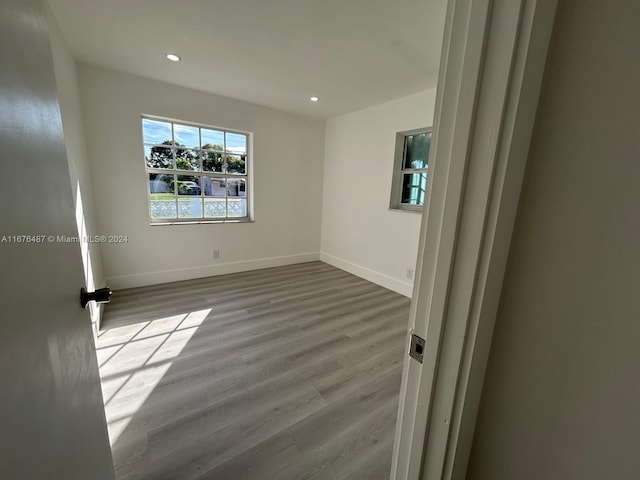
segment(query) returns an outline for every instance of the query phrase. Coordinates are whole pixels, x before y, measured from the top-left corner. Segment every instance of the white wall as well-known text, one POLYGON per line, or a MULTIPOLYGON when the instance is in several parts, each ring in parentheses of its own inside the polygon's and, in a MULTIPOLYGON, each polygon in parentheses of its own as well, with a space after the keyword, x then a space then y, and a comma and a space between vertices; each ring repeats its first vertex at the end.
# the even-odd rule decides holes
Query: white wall
MULTIPOLYGON (((314 260, 319 258, 320 240, 324 122, 243 102, 86 65, 79 64, 79 73, 87 142, 90 156, 99 230, 103 234, 128 235, 128 244, 104 244, 102 250, 106 276, 112 288, 125 288, 314 260), (147 187, 140 124, 143 113, 208 125, 251 131, 254 135, 254 181, 255 223, 149 226, 147 187), (220 249, 220 260, 213 261, 213 249, 220 249)), ((179 65, 167 64, 167 68, 179 68, 179 65)))
POLYGON ((407 269, 415 267, 421 217, 419 213, 391 210, 389 206, 394 160, 396 132, 432 126, 435 97, 434 89, 328 120, 326 128, 324 167, 324 181, 321 260, 410 297, 413 280, 406 278, 407 269))
POLYGON ((597 0, 561 0, 529 162, 491 353, 468 474, 470 480, 522 480, 561 479, 565 480, 640 479, 640 294, 640 122, 640 3, 636 0, 605 2, 597 0))
MULTIPOLYGON (((94 211, 93 191, 90 174, 90 169, 85 140, 84 125, 81 106, 75 61, 60 30, 54 15, 45 2, 50 34, 51 47, 63 126, 69 171, 76 210, 76 221, 79 233, 86 286, 89 291, 103 287, 105 283, 100 247, 99 243, 89 243, 83 238, 98 235, 94 211)), ((88 307, 94 328, 94 332, 98 331, 102 307, 92 302, 88 307)))

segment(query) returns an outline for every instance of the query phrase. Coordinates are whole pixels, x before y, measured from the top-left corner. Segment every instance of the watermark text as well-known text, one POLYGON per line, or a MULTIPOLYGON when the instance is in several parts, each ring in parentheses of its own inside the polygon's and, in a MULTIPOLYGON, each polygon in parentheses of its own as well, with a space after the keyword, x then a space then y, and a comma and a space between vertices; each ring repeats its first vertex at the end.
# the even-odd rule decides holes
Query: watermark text
POLYGON ((94 235, 79 237, 81 236, 53 235, 2 235, 0 238, 0 244, 51 244, 55 243, 59 244, 80 243, 109 243, 113 244, 120 243, 128 243, 128 235, 94 235))

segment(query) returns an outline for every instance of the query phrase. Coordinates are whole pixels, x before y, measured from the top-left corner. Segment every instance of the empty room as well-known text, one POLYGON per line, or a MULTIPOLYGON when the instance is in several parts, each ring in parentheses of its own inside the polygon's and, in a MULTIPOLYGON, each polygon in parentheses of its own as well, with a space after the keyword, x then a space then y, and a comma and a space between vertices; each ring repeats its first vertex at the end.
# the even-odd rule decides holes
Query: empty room
POLYGON ((113 292, 110 304, 90 303, 110 447, 117 479, 256 478, 388 478, 390 471, 422 207, 426 191, 429 151, 446 2, 409 2, 402 8, 381 1, 373 8, 366 2, 200 2, 188 5, 171 2, 82 2, 53 0, 46 4, 56 81, 78 215, 89 239, 82 249, 88 292, 108 286, 113 292))
POLYGON ((594 0, 194 0, 4 0, 0 5, 0 132, 4 166, 0 337, 0 478, 67 480, 446 480, 629 479, 639 477, 638 305, 637 142, 640 7, 632 0, 603 4, 594 0))

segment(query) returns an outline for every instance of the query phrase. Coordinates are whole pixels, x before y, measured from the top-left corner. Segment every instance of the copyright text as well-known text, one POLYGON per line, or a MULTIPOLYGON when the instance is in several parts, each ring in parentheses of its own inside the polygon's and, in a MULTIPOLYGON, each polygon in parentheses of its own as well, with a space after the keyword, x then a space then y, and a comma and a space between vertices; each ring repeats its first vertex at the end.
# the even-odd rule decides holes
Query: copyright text
POLYGON ((81 237, 77 236, 55 235, 4 235, 0 237, 0 244, 42 244, 46 243, 50 244, 57 243, 61 244, 76 243, 128 243, 128 235, 96 235, 81 237))

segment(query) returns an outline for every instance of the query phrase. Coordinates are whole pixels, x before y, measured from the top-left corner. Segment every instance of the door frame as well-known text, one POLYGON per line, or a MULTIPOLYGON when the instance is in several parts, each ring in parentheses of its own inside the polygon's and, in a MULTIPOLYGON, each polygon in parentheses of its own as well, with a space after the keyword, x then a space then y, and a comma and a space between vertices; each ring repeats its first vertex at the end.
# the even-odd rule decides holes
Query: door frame
POLYGON ((557 0, 449 0, 438 83, 430 162, 433 166, 420 233, 418 256, 409 323, 408 348, 411 334, 425 338, 423 364, 405 356, 391 472, 391 480, 432 480, 465 478, 506 265, 555 15, 557 0))

